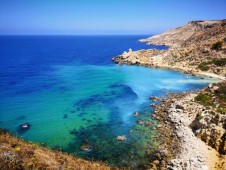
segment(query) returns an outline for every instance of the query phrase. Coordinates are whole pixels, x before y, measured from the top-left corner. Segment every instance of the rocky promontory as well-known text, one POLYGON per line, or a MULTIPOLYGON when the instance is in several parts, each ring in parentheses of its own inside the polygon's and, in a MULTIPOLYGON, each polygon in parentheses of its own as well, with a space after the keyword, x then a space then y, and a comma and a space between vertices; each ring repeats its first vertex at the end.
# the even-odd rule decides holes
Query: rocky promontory
POLYGON ((141 40, 139 41, 145 42, 149 44, 160 45, 165 45, 169 46, 169 50, 144 50, 124 52, 123 54, 113 58, 114 61, 119 64, 123 64, 140 65, 146 66, 163 68, 177 70, 182 71, 186 73, 198 75, 203 75, 221 78, 225 80, 226 72, 226 20, 218 20, 216 21, 193 21, 183 26, 149 38, 141 40))

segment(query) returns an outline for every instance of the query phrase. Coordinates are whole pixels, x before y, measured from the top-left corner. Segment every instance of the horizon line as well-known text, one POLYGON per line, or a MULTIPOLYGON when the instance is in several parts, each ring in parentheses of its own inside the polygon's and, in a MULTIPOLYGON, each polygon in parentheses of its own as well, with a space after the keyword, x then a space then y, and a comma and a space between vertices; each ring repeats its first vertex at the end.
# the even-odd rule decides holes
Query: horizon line
POLYGON ((0 34, 0 36, 123 36, 138 35, 156 35, 154 34, 0 34))

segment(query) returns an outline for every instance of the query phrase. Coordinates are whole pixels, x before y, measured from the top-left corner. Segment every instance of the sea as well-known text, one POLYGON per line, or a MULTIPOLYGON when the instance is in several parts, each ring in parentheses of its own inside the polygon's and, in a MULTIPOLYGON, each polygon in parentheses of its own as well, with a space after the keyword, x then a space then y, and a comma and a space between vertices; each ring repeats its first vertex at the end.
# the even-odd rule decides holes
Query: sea
POLYGON ((148 164, 148 154, 152 153, 159 146, 160 140, 156 138, 157 132, 155 128, 158 122, 151 119, 154 109, 150 104, 157 103, 149 98, 151 96, 166 97, 167 93, 179 93, 185 91, 198 90, 208 85, 214 79, 190 76, 179 72, 167 70, 150 68, 139 66, 117 65, 112 62, 111 58, 131 49, 133 50, 150 49, 158 49, 163 50, 168 47, 162 46, 147 45, 138 41, 139 39, 148 37, 148 35, 135 35, 117 36, 112 36, 0 36, 0 128, 4 129, 20 138, 37 143, 43 146, 47 146, 53 149, 60 150, 88 160, 102 161, 112 166, 125 167, 137 167, 141 165, 148 164), (29 129, 21 130, 21 124, 29 124, 29 129), (121 141, 117 139, 120 136, 124 136, 125 140, 121 141))

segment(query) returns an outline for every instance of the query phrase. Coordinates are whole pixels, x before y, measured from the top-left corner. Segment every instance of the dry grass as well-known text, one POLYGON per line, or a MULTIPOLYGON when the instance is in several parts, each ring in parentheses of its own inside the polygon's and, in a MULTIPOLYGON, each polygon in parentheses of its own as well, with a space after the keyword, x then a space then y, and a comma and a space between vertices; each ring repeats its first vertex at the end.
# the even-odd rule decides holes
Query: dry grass
POLYGON ((42 169, 40 170, 47 169, 57 169, 80 170, 107 170, 114 169, 100 162, 96 162, 88 161, 82 159, 76 158, 68 154, 57 151, 51 150, 47 148, 36 145, 38 144, 29 143, 21 139, 16 138, 11 135, 0 130, 0 170, 17 169, 36 169, 34 170, 42 169))

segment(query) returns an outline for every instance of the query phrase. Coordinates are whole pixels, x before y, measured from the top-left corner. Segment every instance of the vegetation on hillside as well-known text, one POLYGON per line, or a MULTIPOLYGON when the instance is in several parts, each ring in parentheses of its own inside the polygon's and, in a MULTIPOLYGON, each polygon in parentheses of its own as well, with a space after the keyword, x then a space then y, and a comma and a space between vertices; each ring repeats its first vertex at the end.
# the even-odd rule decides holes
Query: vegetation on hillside
POLYGON ((220 41, 219 41, 215 43, 214 43, 211 48, 213 50, 221 50, 222 48, 222 44, 224 44, 220 41))
POLYGON ((210 86, 203 91, 202 91, 195 97, 195 101, 199 103, 204 106, 205 106, 202 110, 202 112, 197 114, 195 119, 190 126, 195 134, 202 140, 217 151, 222 155, 226 155, 226 123, 225 119, 226 111, 226 81, 223 82, 209 85, 210 86))
POLYGON ((111 168, 102 163, 97 163, 76 158, 68 154, 63 153, 59 151, 51 150, 47 148, 36 145, 38 144, 29 143, 21 139, 19 139, 1 130, 0 131, 0 169, 41 169, 59 169, 82 170, 110 170, 111 168))
POLYGON ((205 93, 204 94, 200 93, 202 94, 197 95, 195 98, 196 101, 201 104, 205 106, 209 106, 214 105, 212 103, 211 96, 210 95, 205 93))
POLYGON ((226 66, 226 58, 223 58, 219 59, 211 59, 211 60, 207 62, 203 62, 198 65, 198 68, 203 71, 208 71, 209 70, 211 65, 217 66, 218 67, 222 67, 226 66))
POLYGON ((198 65, 198 68, 202 71, 208 71, 210 68, 206 63, 202 63, 198 65))
POLYGON ((222 113, 226 114, 226 82, 221 82, 223 83, 218 83, 216 86, 214 83, 213 88, 214 89, 208 88, 203 92, 199 93, 195 98, 196 101, 204 106, 209 107, 209 106, 216 107, 217 107, 217 111, 222 113))

